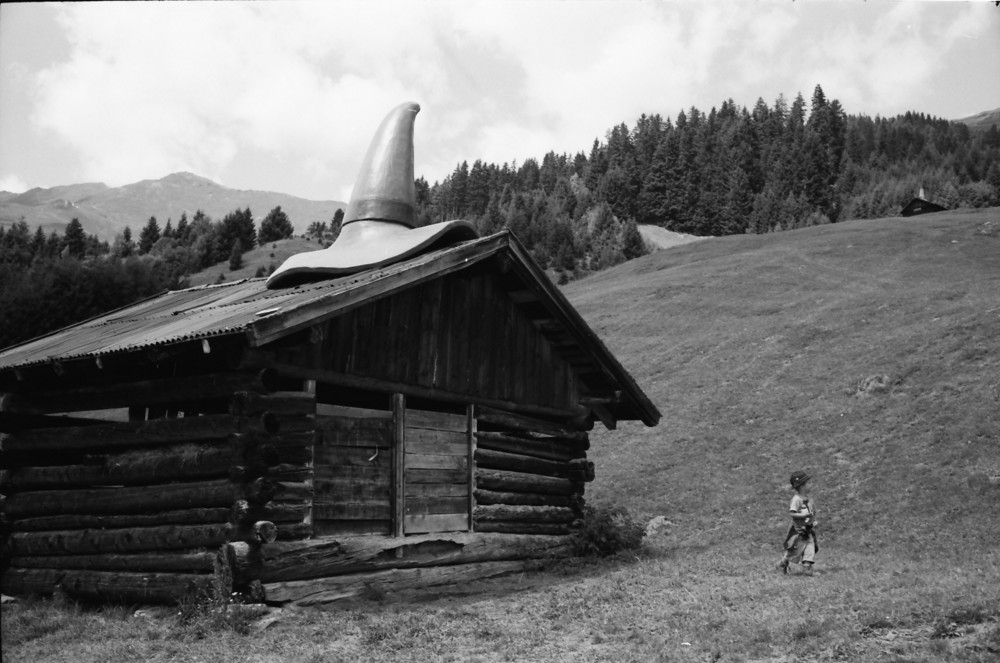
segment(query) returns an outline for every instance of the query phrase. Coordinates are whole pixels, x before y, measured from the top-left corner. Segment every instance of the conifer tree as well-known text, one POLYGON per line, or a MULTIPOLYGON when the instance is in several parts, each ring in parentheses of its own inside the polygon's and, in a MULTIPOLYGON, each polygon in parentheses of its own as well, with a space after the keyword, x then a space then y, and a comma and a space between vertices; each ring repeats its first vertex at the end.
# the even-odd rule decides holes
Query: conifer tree
POLYGON ((260 224, 260 228, 258 232, 258 244, 263 245, 272 242, 292 237, 294 230, 290 221, 286 213, 282 211, 280 205, 272 209, 260 224))
POLYGON ((86 236, 81 223, 77 218, 73 218, 64 231, 63 244, 68 255, 74 258, 81 259, 85 256, 86 250, 86 236))
POLYGON ((155 216, 151 216, 140 233, 138 245, 138 251, 141 256, 149 253, 155 243, 160 239, 161 235, 159 226, 155 216))

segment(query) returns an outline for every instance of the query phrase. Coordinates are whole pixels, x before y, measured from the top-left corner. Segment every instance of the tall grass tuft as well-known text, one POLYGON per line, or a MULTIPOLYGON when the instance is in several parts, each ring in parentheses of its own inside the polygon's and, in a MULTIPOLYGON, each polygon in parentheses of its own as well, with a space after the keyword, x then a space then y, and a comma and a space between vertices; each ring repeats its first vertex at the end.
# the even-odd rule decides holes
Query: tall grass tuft
POLYGON ((645 536, 645 527, 633 520, 627 510, 617 506, 601 507, 587 506, 584 511, 583 526, 573 534, 573 543, 575 554, 582 556, 597 556, 606 557, 625 550, 635 550, 641 545, 645 536))

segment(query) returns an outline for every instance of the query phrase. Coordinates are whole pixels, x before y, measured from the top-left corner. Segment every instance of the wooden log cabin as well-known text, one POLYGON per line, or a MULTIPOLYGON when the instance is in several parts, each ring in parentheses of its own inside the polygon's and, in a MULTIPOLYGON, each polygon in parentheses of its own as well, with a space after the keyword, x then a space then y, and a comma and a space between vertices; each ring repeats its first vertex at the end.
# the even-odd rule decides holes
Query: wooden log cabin
POLYGON ((451 583, 524 569, 541 557, 563 554, 583 512, 584 488, 596 473, 586 454, 595 421, 613 429, 620 419, 656 425, 659 411, 511 233, 428 247, 373 267, 276 288, 264 278, 172 291, 0 352, 0 484, 3 524, 2 592, 15 595, 55 591, 98 600, 171 603, 186 595, 241 593, 253 601, 322 603, 367 592, 451 583))

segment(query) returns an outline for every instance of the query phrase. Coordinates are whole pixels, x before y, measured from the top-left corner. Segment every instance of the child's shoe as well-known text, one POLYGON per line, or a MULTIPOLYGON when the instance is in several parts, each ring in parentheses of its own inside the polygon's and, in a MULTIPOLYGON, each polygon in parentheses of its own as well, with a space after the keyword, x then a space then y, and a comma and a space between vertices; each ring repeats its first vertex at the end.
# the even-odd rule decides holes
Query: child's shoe
POLYGON ((785 558, 778 563, 778 569, 784 574, 788 574, 788 568, 789 562, 785 558))
POLYGON ((803 573, 808 576, 812 576, 813 574, 813 564, 811 563, 804 563, 803 566, 804 566, 803 573))

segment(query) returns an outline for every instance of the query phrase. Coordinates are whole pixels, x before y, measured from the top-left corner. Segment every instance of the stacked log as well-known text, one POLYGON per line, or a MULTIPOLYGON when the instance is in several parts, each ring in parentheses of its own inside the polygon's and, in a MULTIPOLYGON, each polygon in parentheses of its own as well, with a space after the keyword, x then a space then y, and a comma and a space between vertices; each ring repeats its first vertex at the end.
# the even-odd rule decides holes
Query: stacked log
POLYGON ((291 602, 302 605, 324 603, 359 595, 374 586, 393 592, 482 578, 497 574, 523 570, 540 559, 569 554, 571 549, 565 537, 551 536, 484 534, 463 532, 423 534, 403 537, 383 536, 347 537, 339 540, 326 538, 308 541, 280 542, 266 548, 262 578, 268 602, 291 602))
POLYGON ((228 585, 251 601, 263 600, 264 594, 260 577, 263 567, 264 548, 278 539, 291 540, 306 538, 311 534, 312 458, 315 433, 315 399, 311 394, 300 392, 284 392, 264 395, 251 392, 239 392, 234 397, 230 407, 239 432, 234 435, 236 453, 230 475, 241 498, 233 504, 229 520, 231 532, 227 542, 220 548, 216 560, 216 571, 223 579, 221 584, 228 585))
POLYGON ((566 424, 559 424, 481 407, 477 411, 475 495, 476 506, 473 513, 474 531, 513 534, 566 535, 578 526, 583 513, 585 484, 594 479, 594 464, 585 457, 590 443, 587 432, 566 424))
POLYGON ((145 602, 169 602, 191 593, 208 594, 215 584, 214 552, 231 535, 227 519, 235 493, 228 475, 233 454, 228 439, 233 430, 232 416, 207 416, 16 431, 3 439, 7 471, 3 490, 10 493, 3 508, 12 528, 7 541, 9 564, 3 575, 4 593, 50 593, 57 587, 71 595, 94 599, 145 602))
POLYGON ((50 593, 58 587, 71 595, 101 600, 171 602, 193 593, 201 596, 241 591, 253 598, 263 598, 259 576, 264 547, 279 538, 292 539, 308 536, 314 401, 310 394, 235 392, 229 413, 89 425, 19 430, 3 436, 4 470, 0 475, 5 533, 3 587, 5 593, 50 593))

